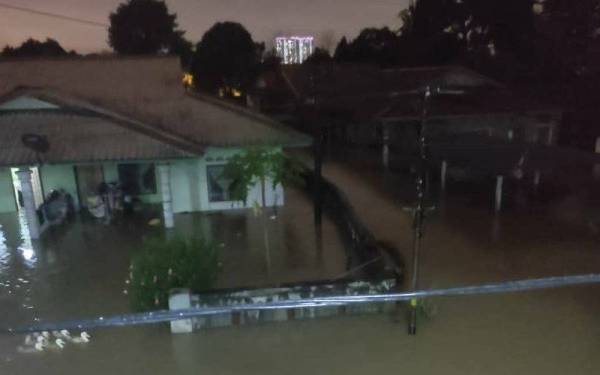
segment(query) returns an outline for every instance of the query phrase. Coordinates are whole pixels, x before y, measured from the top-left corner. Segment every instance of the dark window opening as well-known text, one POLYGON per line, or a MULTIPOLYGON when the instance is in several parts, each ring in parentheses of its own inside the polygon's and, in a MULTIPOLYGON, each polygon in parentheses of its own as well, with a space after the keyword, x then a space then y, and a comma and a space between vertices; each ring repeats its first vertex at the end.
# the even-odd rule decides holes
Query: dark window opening
POLYGON ((141 163, 137 164, 122 164, 118 165, 118 170, 119 180, 125 193, 133 195, 153 194, 157 193, 155 170, 154 164, 148 163, 141 163))

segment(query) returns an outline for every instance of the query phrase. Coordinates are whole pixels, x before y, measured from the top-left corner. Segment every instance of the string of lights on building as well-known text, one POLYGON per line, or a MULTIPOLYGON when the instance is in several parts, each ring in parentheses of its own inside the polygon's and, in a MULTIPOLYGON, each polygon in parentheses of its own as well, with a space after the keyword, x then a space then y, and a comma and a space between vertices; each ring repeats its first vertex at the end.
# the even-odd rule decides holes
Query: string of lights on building
POLYGON ((314 38, 311 36, 293 36, 283 37, 275 37, 275 47, 277 56, 280 58, 283 64, 300 64, 306 60, 314 51, 314 38))

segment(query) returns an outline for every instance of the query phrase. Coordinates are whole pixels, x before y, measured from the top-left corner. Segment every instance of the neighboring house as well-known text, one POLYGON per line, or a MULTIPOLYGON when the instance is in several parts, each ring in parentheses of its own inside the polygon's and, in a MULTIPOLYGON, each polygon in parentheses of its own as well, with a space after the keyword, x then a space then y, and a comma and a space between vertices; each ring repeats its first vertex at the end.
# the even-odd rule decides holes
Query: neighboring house
MULTIPOLYGON (((229 157, 249 146, 264 146, 280 148, 308 146, 311 142, 310 138, 251 111, 213 98, 186 92, 181 83, 181 73, 178 58, 107 58, 0 61, 0 212, 14 212, 18 209, 14 185, 30 185, 33 194, 23 192, 23 198, 38 208, 41 197, 56 189, 63 189, 72 195, 78 208, 85 206, 89 196, 96 194, 99 183, 122 182, 129 191, 145 202, 163 204, 166 227, 172 226, 172 213, 243 208, 243 203, 230 200, 228 193, 228 181, 223 180, 221 172, 229 157), (44 136, 49 144, 49 151, 37 154, 24 145, 21 138, 27 134, 44 136)), ((278 186, 267 192, 267 205, 283 205, 284 189, 278 186)), ((257 187, 249 192, 248 203, 258 199, 261 190, 257 187)))
POLYGON ((417 146, 417 128, 422 116, 424 91, 428 87, 447 91, 450 95, 433 95, 428 105, 426 135, 433 162, 448 160, 452 163, 472 159, 482 160, 479 169, 489 169, 489 174, 502 173, 514 166, 531 147, 556 145, 562 111, 553 105, 548 105, 538 96, 522 92, 515 92, 495 81, 469 69, 457 66, 382 69, 376 66, 355 64, 322 64, 320 65, 282 66, 277 74, 271 72, 262 76, 251 103, 258 103, 263 111, 309 134, 321 134, 329 144, 342 145, 346 150, 350 147, 375 147, 381 150, 382 164, 404 168, 410 166, 415 155, 417 146), (490 161, 499 160, 494 167, 490 161))
MULTIPOLYGON (((333 138, 345 143, 381 145, 387 132, 390 142, 404 142, 421 115, 422 93, 426 87, 448 89, 462 92, 462 95, 446 95, 437 97, 431 102, 427 118, 436 125, 432 134, 482 134, 517 141, 545 144, 555 144, 561 117, 560 109, 543 105, 538 98, 527 97, 522 93, 516 93, 489 78, 463 67, 455 66, 385 69, 369 65, 347 64, 323 64, 316 66, 281 66, 278 76, 271 73, 265 74, 260 81, 253 102, 261 104, 261 109, 273 115, 283 118, 293 110, 299 116, 312 110, 333 138), (277 92, 275 104, 268 100, 277 92)), ((299 123, 300 128, 307 126, 299 123)))

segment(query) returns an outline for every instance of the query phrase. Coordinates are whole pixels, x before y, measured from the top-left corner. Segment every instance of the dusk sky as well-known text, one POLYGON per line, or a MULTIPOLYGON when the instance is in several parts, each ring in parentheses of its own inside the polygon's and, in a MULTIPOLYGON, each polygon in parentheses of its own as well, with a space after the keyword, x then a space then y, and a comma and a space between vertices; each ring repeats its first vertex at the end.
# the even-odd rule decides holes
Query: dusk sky
MULTIPOLYGON (((389 26, 396 29, 400 24, 397 13, 408 4, 408 0, 166 0, 170 10, 177 13, 180 28, 187 31, 186 37, 196 43, 205 31, 215 22, 228 20, 237 21, 247 27, 256 41, 265 41, 268 45, 276 34, 305 34, 314 35, 317 39, 317 45, 330 44, 345 35, 353 37, 365 26, 389 26)), ((67 49, 74 49, 80 52, 94 52, 108 49, 107 40, 107 31, 101 27, 93 26, 0 8, 0 47, 6 44, 15 45, 30 37, 38 39, 49 37, 56 39, 67 49)), ((123 0, 0 0, 0 4, 8 4, 108 24, 108 16, 123 0)))

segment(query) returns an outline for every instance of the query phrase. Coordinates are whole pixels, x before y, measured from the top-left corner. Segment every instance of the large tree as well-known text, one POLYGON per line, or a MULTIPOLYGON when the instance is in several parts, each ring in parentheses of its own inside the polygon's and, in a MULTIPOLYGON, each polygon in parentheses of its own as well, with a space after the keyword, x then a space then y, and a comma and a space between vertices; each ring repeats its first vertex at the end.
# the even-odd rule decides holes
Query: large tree
POLYGON ((232 95, 240 91, 244 92, 253 85, 259 72, 261 57, 264 50, 264 44, 258 44, 254 42, 250 34, 241 24, 233 22, 218 22, 205 33, 197 46, 192 61, 192 71, 197 88, 214 94, 220 91, 226 95, 232 95))
POLYGON ((0 55, 3 57, 61 57, 59 56, 77 55, 75 51, 67 52, 56 40, 48 38, 43 42, 30 38, 17 47, 6 46, 2 51, 0 55))
POLYGON ((127 0, 127 2, 120 4, 114 13, 110 13, 109 42, 110 46, 117 52, 123 54, 154 54, 161 52, 173 53, 176 48, 181 46, 183 32, 177 29, 176 14, 170 13, 164 1, 158 0, 127 0))
POLYGON ((391 65, 396 63, 396 55, 399 40, 398 35, 386 27, 381 28, 364 28, 357 37, 350 42, 344 37, 339 43, 334 54, 336 61, 341 62, 349 62, 376 63, 382 65, 391 65))

